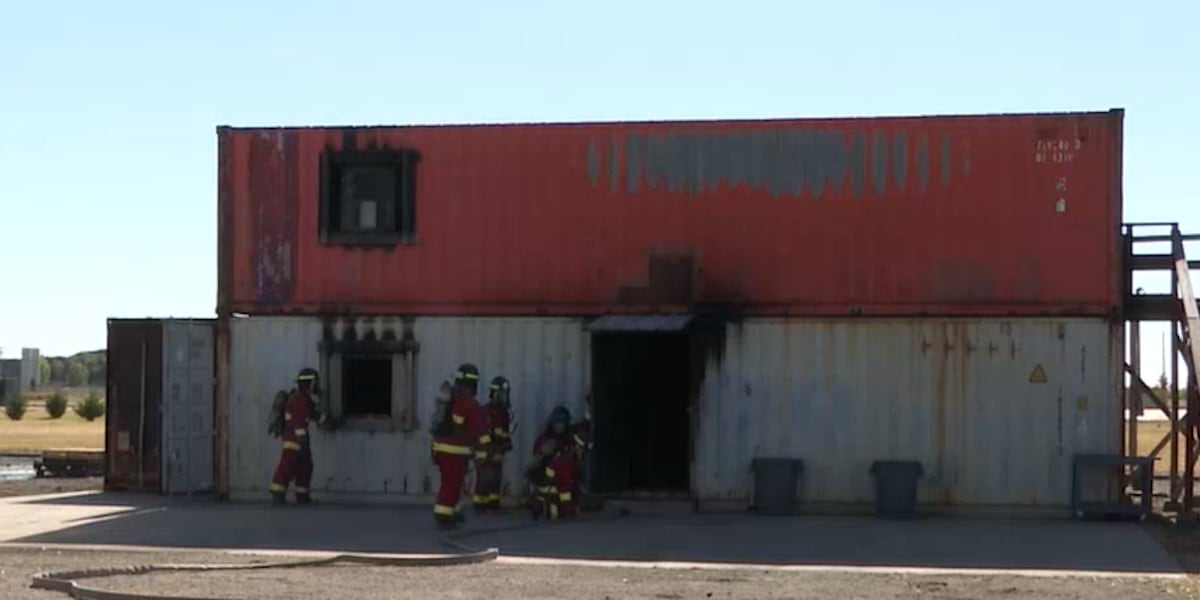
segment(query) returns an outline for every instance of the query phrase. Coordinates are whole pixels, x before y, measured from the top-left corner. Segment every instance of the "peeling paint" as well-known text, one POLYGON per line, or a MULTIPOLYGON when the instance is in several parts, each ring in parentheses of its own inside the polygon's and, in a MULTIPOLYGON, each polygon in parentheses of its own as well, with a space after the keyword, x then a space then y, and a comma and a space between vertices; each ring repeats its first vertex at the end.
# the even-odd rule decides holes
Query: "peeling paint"
POLYGON ((949 136, 943 134, 941 142, 941 159, 940 163, 941 169, 941 185, 944 187, 950 185, 951 171, 952 166, 951 157, 951 148, 949 136))
MULTIPOLYGON (((610 141, 611 190, 616 191, 620 180, 618 165, 624 153, 626 190, 629 194, 665 189, 671 192, 692 195, 715 192, 723 185, 768 192, 773 198, 811 196, 818 199, 828 191, 839 195, 844 189, 848 175, 856 195, 862 195, 866 177, 866 137, 857 133, 851 143, 842 132, 777 130, 720 133, 631 134, 622 142, 610 141)), ((886 136, 879 134, 883 138, 884 171, 875 173, 876 178, 886 181, 886 136)), ((589 176, 593 176, 592 157, 601 157, 602 150, 591 150, 589 145, 589 176)), ((907 162, 906 150, 901 153, 907 162)))
POLYGON ((886 133, 881 132, 876 132, 873 137, 872 148, 872 174, 874 186, 874 191, 876 196, 882 196, 886 190, 888 171, 888 146, 886 133))
POLYGON ((615 192, 618 188, 620 180, 620 155, 616 150, 618 147, 618 138, 614 133, 610 139, 610 151, 608 155, 610 172, 610 189, 615 192))
POLYGON ((908 139, 906 133, 897 133, 893 140, 893 149, 892 153, 893 169, 893 177, 896 182, 897 190, 903 192, 906 185, 908 169, 908 139))
POLYGON ((589 179, 593 186, 597 185, 599 181, 601 165, 602 161, 601 150, 596 142, 593 140, 588 143, 587 158, 587 163, 589 179))
POLYGON ((930 169, 929 142, 927 136, 920 136, 918 140, 918 154, 917 158, 918 164, 919 188, 920 192, 925 192, 928 188, 928 182, 930 174, 930 169))
POLYGON ((294 138, 279 132, 270 132, 253 138, 251 146, 252 161, 261 168, 254 171, 250 183, 250 195, 257 200, 255 256, 256 290, 259 301, 266 304, 281 303, 290 300, 294 292, 294 267, 293 254, 295 250, 297 187, 295 174, 297 170, 297 150, 294 138))
POLYGON ((856 134, 849 153, 849 165, 854 195, 861 198, 865 194, 866 184, 867 141, 864 133, 856 134))

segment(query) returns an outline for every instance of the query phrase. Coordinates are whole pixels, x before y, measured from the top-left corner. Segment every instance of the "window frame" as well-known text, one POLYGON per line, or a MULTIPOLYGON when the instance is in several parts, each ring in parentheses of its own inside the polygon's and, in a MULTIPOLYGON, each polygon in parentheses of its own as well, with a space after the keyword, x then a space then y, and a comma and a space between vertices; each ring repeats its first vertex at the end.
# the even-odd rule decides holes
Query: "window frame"
POLYGON ((418 428, 417 407, 417 354, 419 346, 414 340, 345 340, 341 341, 321 341, 320 351, 329 379, 326 391, 329 415, 342 429, 376 431, 396 431, 409 432, 418 428), (346 355, 390 357, 392 363, 391 416, 358 415, 347 416, 343 396, 343 366, 346 355))
POLYGON ((418 166, 421 160, 420 152, 410 149, 334 149, 328 147, 321 153, 319 175, 320 197, 319 224, 319 239, 322 246, 390 246, 415 244, 419 241, 416 232, 416 197, 418 166), (346 168, 361 167, 390 167, 395 173, 394 197, 385 200, 392 203, 396 225, 394 230, 350 231, 341 228, 338 222, 343 200, 341 196, 341 174, 346 168))

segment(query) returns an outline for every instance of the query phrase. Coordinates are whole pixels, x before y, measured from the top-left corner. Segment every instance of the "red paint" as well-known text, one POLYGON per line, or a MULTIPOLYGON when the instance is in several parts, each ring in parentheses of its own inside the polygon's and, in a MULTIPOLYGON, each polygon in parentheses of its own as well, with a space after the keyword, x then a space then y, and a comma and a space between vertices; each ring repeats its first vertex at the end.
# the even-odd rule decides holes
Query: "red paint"
MULTIPOLYGON (((374 143, 416 148, 421 154, 416 200, 418 244, 384 249, 325 247, 318 244, 319 156, 325 146, 341 147, 347 129, 220 129, 220 310, 247 313, 590 314, 613 311, 680 311, 698 303, 736 304, 749 314, 863 315, 1108 315, 1119 309, 1119 245, 1122 112, 1105 113, 829 120, 353 128, 359 148, 374 143), (774 198, 768 190, 724 183, 692 193, 660 188, 627 193, 629 156, 622 154, 618 190, 610 188, 609 148, 614 139, 622 149, 629 135, 819 130, 868 140, 863 194, 856 197, 849 172, 839 193, 774 198), (876 196, 873 139, 885 133, 889 152, 885 193, 876 196), (905 145, 904 189, 896 177, 894 143, 905 145), (942 138, 950 140, 949 184, 943 186, 942 138), (602 151, 596 180, 588 159, 591 144, 602 151), (922 144, 928 149, 926 190, 920 191, 922 144), (1066 212, 1055 211, 1059 197, 1066 200, 1066 212)), ((795 168, 811 170, 830 157, 821 155, 795 168)))

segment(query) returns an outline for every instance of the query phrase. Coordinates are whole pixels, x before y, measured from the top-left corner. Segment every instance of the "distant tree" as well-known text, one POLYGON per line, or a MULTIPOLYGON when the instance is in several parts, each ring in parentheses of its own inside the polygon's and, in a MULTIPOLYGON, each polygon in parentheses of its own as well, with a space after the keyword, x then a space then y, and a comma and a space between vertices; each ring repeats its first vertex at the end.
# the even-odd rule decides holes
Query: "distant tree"
POLYGON ((100 387, 105 385, 106 379, 106 361, 104 355, 98 353, 93 355, 89 355, 86 360, 88 373, 87 380, 88 385, 100 387))
POLYGON ((70 360, 68 363, 66 371, 66 384, 72 387, 78 387, 82 386, 87 382, 88 374, 86 367, 81 361, 70 360))
POLYGON ((65 384, 66 380, 66 363, 60 358, 53 358, 49 360, 51 373, 50 378, 51 383, 56 384, 65 384))
POLYGON ((11 420, 18 421, 22 419, 27 409, 28 402, 26 398, 15 394, 9 395, 4 401, 4 409, 6 414, 11 420))
POLYGON ((84 400, 77 404, 74 408, 74 413, 90 422, 95 420, 96 418, 104 416, 106 409, 105 401, 96 390, 91 390, 84 400))
POLYGON ((39 360, 40 380, 40 385, 44 387, 52 384, 52 362, 46 357, 42 356, 39 360))
POLYGON ((45 410, 52 419, 59 419, 64 415, 68 405, 68 401, 65 395, 61 392, 56 392, 45 401, 45 410))

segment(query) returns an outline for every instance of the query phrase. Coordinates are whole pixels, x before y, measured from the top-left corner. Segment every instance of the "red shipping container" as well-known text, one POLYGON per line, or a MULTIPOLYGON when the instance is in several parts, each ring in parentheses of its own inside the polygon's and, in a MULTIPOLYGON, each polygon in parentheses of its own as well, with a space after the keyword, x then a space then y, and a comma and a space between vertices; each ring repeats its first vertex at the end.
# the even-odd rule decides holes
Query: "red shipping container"
POLYGON ((1098 113, 796 120, 322 128, 219 128, 219 311, 257 314, 305 313, 501 315, 679 312, 721 308, 754 315, 1113 315, 1119 310, 1122 110, 1098 113), (351 158, 392 161, 385 169, 356 168, 351 158), (391 235, 348 231, 384 227, 391 235), (335 152, 357 150, 349 159, 335 152))

